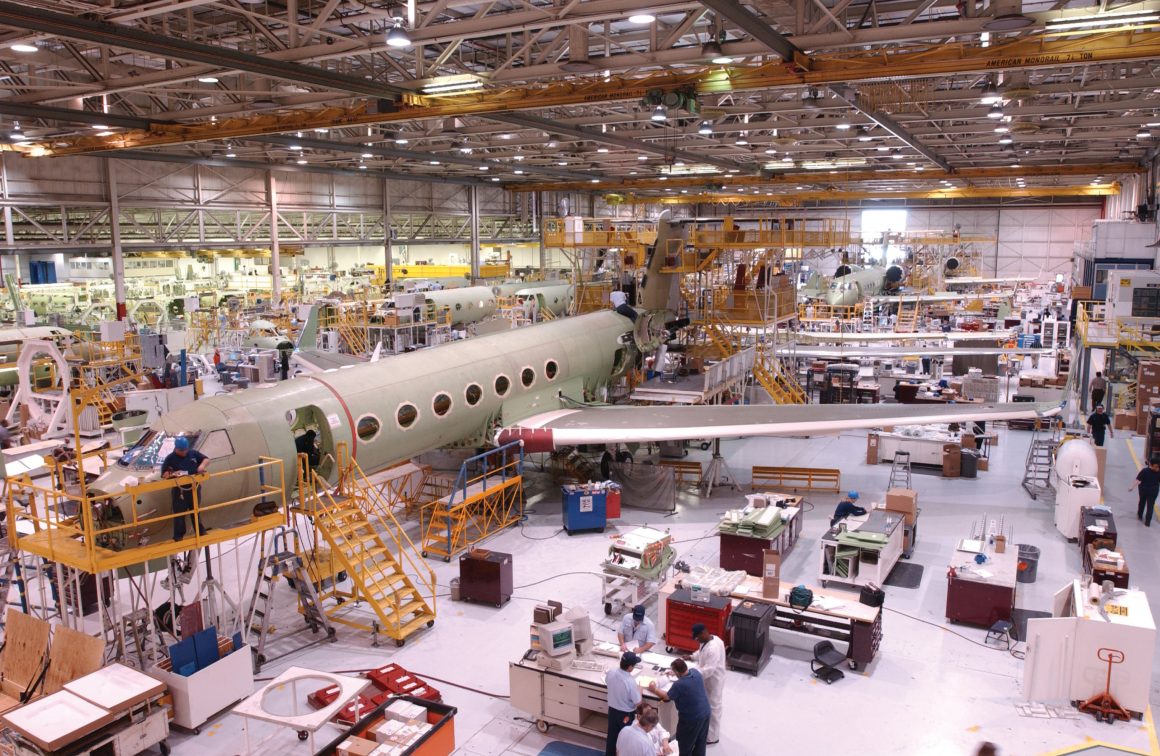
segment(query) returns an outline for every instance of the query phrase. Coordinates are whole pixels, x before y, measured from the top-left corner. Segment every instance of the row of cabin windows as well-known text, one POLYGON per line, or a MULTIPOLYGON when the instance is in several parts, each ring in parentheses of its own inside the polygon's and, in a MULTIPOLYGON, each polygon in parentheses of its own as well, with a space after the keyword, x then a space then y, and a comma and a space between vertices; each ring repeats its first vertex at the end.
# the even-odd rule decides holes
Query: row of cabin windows
MULTIPOLYGON (((414 404, 406 403, 398 408, 396 418, 399 428, 409 429, 418 419, 419 411, 414 404)), ((432 410, 437 417, 444 417, 452 410, 453 401, 450 395, 445 392, 439 392, 432 400, 432 410)), ((483 390, 479 384, 472 383, 465 389, 464 396, 467 406, 475 406, 482 400, 483 390)), ((493 387, 496 397, 503 398, 510 392, 511 382, 507 376, 500 374, 494 381, 493 387)), ((520 371, 520 382, 525 389, 534 386, 536 376, 535 371, 528 366, 520 371)), ((547 380, 554 380, 559 372, 558 363, 554 360, 548 360, 544 367, 544 374, 547 380)), ((364 441, 378 433, 377 421, 374 430, 364 441)), ((360 438, 364 438, 360 430, 360 438)))

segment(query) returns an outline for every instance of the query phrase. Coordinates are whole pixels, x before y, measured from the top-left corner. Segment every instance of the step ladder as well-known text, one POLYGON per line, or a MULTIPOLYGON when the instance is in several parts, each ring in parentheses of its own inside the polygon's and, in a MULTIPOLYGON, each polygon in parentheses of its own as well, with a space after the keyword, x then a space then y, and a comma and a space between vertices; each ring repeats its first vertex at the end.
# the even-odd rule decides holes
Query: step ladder
POLYGON ((861 332, 865 333, 875 330, 875 307, 872 301, 864 304, 862 309, 861 326, 861 332))
POLYGON ((912 475, 911 468, 910 453, 906 451, 897 451, 894 456, 889 478, 888 489, 900 488, 907 489, 912 489, 912 475))
POLYGON ((919 309, 919 305, 917 301, 910 302, 904 301, 900 296, 897 312, 897 318, 894 331, 898 333, 912 333, 917 331, 919 309))
POLYGON ((1054 492, 1050 478, 1054 463, 1054 454, 1059 443, 1057 426, 1053 423, 1050 429, 1046 430, 1040 426, 1040 421, 1036 421, 1036 428, 1027 454, 1025 472, 1021 485, 1035 501, 1041 496, 1050 497, 1054 492))
POLYGON ((272 535, 270 551, 266 547, 266 532, 262 535, 258 574, 248 613, 250 631, 257 633, 257 641, 253 644, 254 660, 254 671, 259 672, 263 664, 278 657, 268 658, 266 652, 268 642, 275 629, 271 622, 276 606, 275 597, 277 580, 282 578, 293 587, 297 595, 298 610, 313 635, 325 630, 325 636, 319 640, 333 642, 337 639, 334 628, 323 610, 312 580, 306 569, 303 559, 292 547, 297 547, 297 531, 279 527, 272 535), (290 544, 290 536, 294 536, 295 544, 290 544))

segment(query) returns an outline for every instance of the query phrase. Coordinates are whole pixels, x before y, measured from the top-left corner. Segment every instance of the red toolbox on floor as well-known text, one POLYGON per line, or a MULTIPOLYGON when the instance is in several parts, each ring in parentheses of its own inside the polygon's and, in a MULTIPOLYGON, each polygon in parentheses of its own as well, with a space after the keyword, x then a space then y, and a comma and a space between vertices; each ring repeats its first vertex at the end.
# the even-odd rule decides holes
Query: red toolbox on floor
POLYGON ((669 596, 666 611, 665 642, 667 650, 678 649, 682 651, 691 652, 700 648, 699 642, 693 639, 691 629, 697 623, 704 624, 711 634, 721 638, 729 646, 727 625, 732 609, 732 601, 727 597, 711 595, 708 603, 692 601, 690 589, 678 589, 669 596))

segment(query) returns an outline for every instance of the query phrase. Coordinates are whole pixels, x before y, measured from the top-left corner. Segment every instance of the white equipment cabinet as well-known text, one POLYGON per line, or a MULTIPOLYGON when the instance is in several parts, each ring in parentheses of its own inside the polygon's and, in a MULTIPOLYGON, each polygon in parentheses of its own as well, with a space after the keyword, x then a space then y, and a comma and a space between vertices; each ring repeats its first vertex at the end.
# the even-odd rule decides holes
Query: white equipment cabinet
POLYGON ((1055 524, 1060 533, 1069 540, 1078 540, 1081 520, 1080 511, 1082 507, 1094 507, 1100 503, 1101 491, 1098 478, 1079 475, 1070 475, 1056 493, 1055 524))
POLYGON ((840 543, 836 529, 829 530, 820 540, 819 563, 819 580, 823 588, 833 581, 860 587, 873 583, 881 587, 903 553, 904 514, 881 509, 873 509, 866 516, 846 518, 847 528, 851 533, 875 534, 886 538, 879 549, 871 545, 858 546, 840 543))
POLYGON ((160 666, 155 666, 149 671, 149 675, 165 683, 173 697, 174 716, 172 721, 178 726, 197 732, 203 724, 250 693, 253 685, 253 661, 250 648, 247 644, 189 676, 182 676, 160 666))
POLYGON ((1055 594, 1052 618, 1032 619, 1027 622, 1028 647, 1024 664, 1023 695, 1026 700, 1045 702, 1081 702, 1103 692, 1109 665, 1096 656, 1101 648, 1115 649, 1124 655, 1124 662, 1112 666, 1110 692, 1119 704, 1137 717, 1141 717, 1148 706, 1156 641, 1156 628, 1145 592, 1136 590, 1116 590, 1105 619, 1079 580, 1075 580, 1055 594))

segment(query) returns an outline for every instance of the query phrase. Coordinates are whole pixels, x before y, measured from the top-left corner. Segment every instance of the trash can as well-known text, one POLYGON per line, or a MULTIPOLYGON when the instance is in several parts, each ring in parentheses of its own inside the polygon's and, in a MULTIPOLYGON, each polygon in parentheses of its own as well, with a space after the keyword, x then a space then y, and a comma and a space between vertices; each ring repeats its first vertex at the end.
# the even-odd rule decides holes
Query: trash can
POLYGON ((450 597, 452 601, 460 601, 460 578, 453 578, 450 582, 450 597))
POLYGON ((1017 582, 1024 583, 1031 583, 1035 582, 1037 574, 1037 567, 1040 554, 1040 549, 1036 546, 1025 544, 1018 544, 1018 557, 1017 582))
POLYGON ((965 478, 977 478, 978 459, 980 455, 978 451, 971 449, 961 449, 960 473, 960 477, 965 478))

